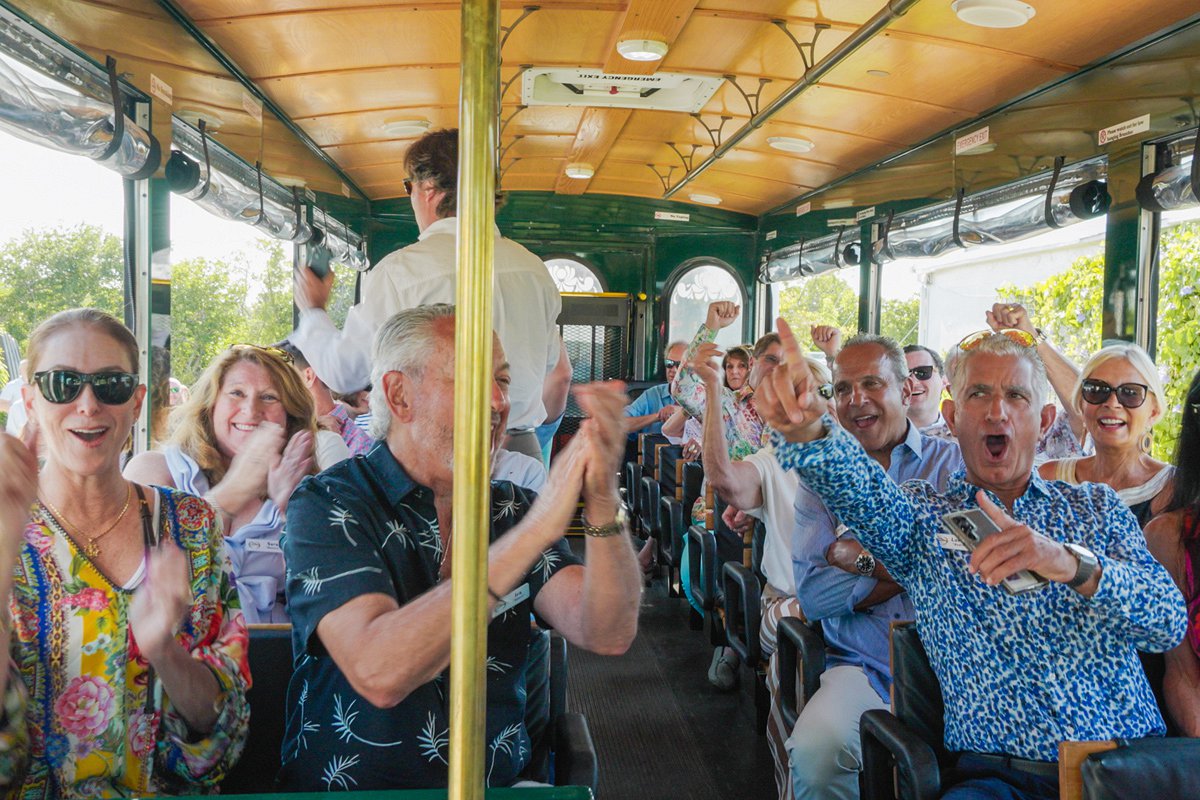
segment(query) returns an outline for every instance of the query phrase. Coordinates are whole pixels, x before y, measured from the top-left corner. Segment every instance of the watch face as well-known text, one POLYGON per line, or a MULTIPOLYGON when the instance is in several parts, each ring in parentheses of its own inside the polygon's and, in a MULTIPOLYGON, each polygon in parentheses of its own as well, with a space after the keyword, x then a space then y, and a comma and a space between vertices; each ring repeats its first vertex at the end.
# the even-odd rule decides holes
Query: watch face
POLYGON ((858 572, 864 575, 870 575, 875 570, 875 559, 871 553, 864 551, 857 556, 855 560, 855 566, 858 572))

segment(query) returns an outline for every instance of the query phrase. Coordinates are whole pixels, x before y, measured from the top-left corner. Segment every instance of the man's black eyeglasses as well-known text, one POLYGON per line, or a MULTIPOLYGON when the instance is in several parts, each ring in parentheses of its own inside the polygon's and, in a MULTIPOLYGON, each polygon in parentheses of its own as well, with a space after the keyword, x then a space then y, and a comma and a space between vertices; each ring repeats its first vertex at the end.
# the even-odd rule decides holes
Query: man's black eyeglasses
POLYGON ((34 380, 44 398, 49 402, 55 404, 63 404, 75 401, 85 384, 91 384, 96 398, 101 403, 107 405, 122 405, 130 400, 138 384, 138 377, 135 373, 117 372, 83 373, 72 370, 49 370, 35 373, 34 380))
POLYGON ((1127 383, 1114 387, 1104 381, 1095 379, 1084 379, 1081 384, 1081 395, 1083 400, 1093 405, 1103 405, 1115 390, 1118 402, 1126 408, 1139 408, 1145 401, 1149 386, 1135 383, 1127 383))
POLYGON ((909 370, 910 375, 922 381, 927 381, 932 377, 934 369, 933 365, 917 366, 909 370))
POLYGON ((670 360, 668 359, 664 361, 665 368, 669 369, 678 368, 681 362, 674 360, 670 360))

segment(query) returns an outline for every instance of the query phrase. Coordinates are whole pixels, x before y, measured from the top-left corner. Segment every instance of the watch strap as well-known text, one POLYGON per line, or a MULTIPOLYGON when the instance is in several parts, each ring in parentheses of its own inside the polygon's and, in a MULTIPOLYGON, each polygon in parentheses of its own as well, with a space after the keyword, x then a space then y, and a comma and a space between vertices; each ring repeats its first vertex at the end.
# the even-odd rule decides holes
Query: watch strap
POLYGON ((628 528, 628 511, 625 503, 618 504, 616 515, 612 522, 605 525, 596 526, 589 523, 584 512, 581 512, 580 517, 584 534, 591 537, 602 538, 614 536, 625 532, 628 528))
POLYGON ((1100 566, 1098 560, 1091 551, 1079 545, 1071 544, 1065 544, 1065 548, 1077 559, 1078 564, 1075 576, 1066 584, 1069 588, 1076 589, 1088 582, 1100 566))

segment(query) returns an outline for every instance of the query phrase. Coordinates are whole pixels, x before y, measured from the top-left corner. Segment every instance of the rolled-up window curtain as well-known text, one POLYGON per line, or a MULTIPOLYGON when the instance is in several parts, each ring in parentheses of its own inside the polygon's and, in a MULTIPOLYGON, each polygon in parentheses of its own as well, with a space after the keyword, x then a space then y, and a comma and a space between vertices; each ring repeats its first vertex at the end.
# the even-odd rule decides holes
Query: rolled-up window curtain
POLYGON ((1139 204, 1145 209, 1152 212, 1162 212, 1191 207, 1200 204, 1200 166, 1197 162, 1200 152, 1200 131, 1193 135, 1166 145, 1161 149, 1161 157, 1165 164, 1154 173, 1144 176, 1138 183, 1136 194, 1139 204))
POLYGON ((312 229, 304 220, 299 204, 287 189, 211 140, 200 130, 175 117, 173 121, 173 151, 166 165, 166 178, 171 191, 195 202, 207 211, 221 218, 255 225, 271 238, 299 243, 307 242, 312 237, 312 229))
POLYGON ((887 236, 875 242, 874 259, 878 263, 907 258, 933 258, 959 248, 1012 243, 1044 233, 1049 229, 1064 227, 1105 214, 1111 202, 1106 183, 1106 162, 1102 159, 1093 159, 1051 171, 1047 170, 1022 181, 965 197, 962 203, 955 237, 955 217, 957 201, 949 201, 895 217, 887 236), (1049 193, 1049 220, 1046 211, 1049 193))
POLYGON ((854 228, 791 245, 771 254, 760 271, 760 277, 767 282, 777 282, 790 280, 831 270, 859 265, 861 250, 859 228, 854 228))
POLYGON ((126 178, 141 179, 148 177, 158 168, 161 156, 158 143, 151 134, 124 116, 119 141, 113 146, 116 129, 113 103, 83 95, 50 77, 33 71, 6 53, 0 53, 0 128, 29 142, 95 160, 126 178))
POLYGON ((365 252, 365 240, 346 225, 320 209, 314 209, 313 222, 315 229, 320 232, 313 240, 328 250, 332 261, 360 272, 366 271, 371 267, 365 252))

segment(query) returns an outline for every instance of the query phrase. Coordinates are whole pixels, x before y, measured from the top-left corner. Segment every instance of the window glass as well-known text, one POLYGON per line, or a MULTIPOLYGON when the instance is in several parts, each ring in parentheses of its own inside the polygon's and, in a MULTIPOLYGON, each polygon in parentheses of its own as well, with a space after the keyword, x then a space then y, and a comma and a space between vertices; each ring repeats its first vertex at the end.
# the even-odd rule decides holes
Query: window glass
POLYGON ((853 266, 788 281, 770 284, 777 315, 783 317, 795 331, 802 345, 810 344, 808 333, 811 326, 830 325, 837 327, 845 339, 858 332, 858 312, 860 288, 860 268, 853 266))
MULTIPOLYGON (((77 307, 96 307, 123 320, 123 188, 120 176, 85 157, 61 153, 0 132, 0 171, 8 188, 0 198, 0 331, 11 336, 14 347, 7 347, 0 378, 16 381, 15 364, 8 364, 9 356, 24 355, 30 333, 38 324, 59 311, 77 307)), ((19 410, 13 414, 13 431, 24 416, 19 410)))
MULTIPOLYGON (((709 305, 715 301, 732 301, 745 309, 745 298, 737 281, 727 269, 713 264, 702 264, 690 269, 677 280, 671 293, 668 310, 669 330, 667 341, 692 341, 699 327, 705 322, 709 305)), ((744 319, 740 318, 737 322, 719 331, 715 341, 722 346, 742 345, 744 319)))
POLYGON ((1018 242, 952 251, 933 259, 901 259, 881 265, 881 332, 898 339, 901 344, 918 343, 944 353, 968 334, 988 327, 985 312, 999 300, 1025 304, 1033 320, 1075 363, 1081 363, 1101 345, 1105 219, 1100 217, 1018 242))
POLYGON ((1163 378, 1166 392, 1164 417, 1156 427, 1151 454, 1163 460, 1172 460, 1180 427, 1182 407, 1187 390, 1200 365, 1200 206, 1163 213, 1160 218, 1158 299, 1157 304, 1155 361, 1163 378))
POLYGON ((560 292, 599 293, 604 291, 603 285, 596 274, 588 266, 577 260, 559 257, 548 259, 544 262, 560 292))

